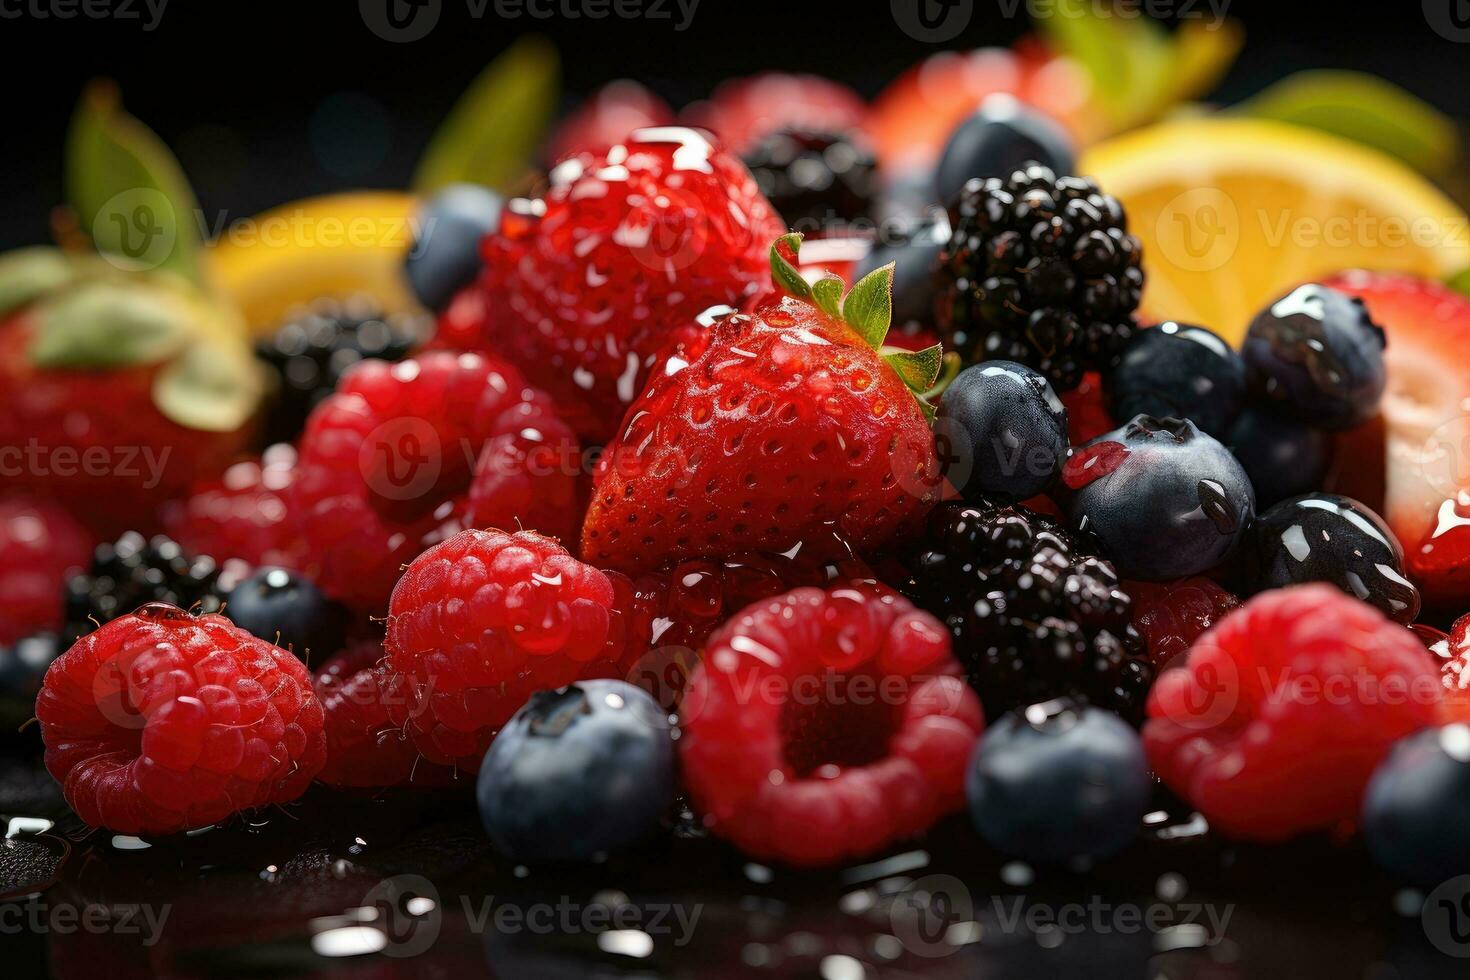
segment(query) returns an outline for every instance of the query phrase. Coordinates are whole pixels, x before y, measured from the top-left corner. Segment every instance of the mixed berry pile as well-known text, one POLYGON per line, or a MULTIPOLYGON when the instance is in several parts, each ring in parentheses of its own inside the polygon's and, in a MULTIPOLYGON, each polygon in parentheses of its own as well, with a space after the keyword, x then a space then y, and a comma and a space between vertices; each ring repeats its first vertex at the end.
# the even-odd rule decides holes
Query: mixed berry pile
MULTIPOLYGON (((0 446, 77 450, 109 442, 175 450, 148 486, 115 473, 7 481, 0 496, 0 698, 38 720, 47 768, 87 824, 146 837, 178 833, 296 799, 315 781, 341 793, 473 786, 487 834, 513 862, 593 862, 669 831, 681 800, 704 828, 754 859, 814 867, 864 858, 965 810, 988 847, 1028 860, 1076 867, 1127 850, 1164 785, 1228 837, 1275 841, 1307 833, 1362 834, 1376 859, 1410 880, 1468 871, 1466 829, 1434 819, 1470 796, 1469 492, 1452 487, 1436 524, 1424 518, 1424 480, 1384 454, 1395 349, 1428 361, 1462 358, 1470 343, 1470 299, 1406 275, 1353 271, 1296 286, 1260 310, 1237 346, 1211 324, 1154 322, 1139 313, 1149 259, 1118 198, 1077 169, 1067 129, 1014 99, 986 102, 935 149, 922 194, 937 207, 905 223, 906 235, 849 248, 855 222, 903 210, 884 124, 853 92, 817 78, 768 75, 723 87, 683 117, 631 82, 592 98, 556 131, 539 191, 522 199, 458 185, 423 203, 433 233, 410 251, 404 276, 435 323, 333 296, 268 331, 245 356, 263 388, 245 420, 187 416, 158 387, 188 346, 168 317, 129 308, 137 338, 76 328, 77 317, 109 315, 86 291, 123 288, 82 268, 0 298, 0 446), (122 353, 81 350, 88 335, 122 353)), ((1424 395, 1423 410, 1470 397, 1469 385, 1424 395)))

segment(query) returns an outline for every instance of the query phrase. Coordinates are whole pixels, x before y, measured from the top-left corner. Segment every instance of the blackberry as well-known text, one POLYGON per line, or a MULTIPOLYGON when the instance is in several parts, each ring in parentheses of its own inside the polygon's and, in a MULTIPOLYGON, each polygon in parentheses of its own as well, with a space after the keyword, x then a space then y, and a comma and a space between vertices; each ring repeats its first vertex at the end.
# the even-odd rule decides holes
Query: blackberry
POLYGON ((1135 330, 1133 319, 1144 281, 1139 241, 1128 233, 1125 211, 1116 199, 1101 192, 1092 179, 1057 175, 1047 167, 1030 163, 1007 178, 977 178, 967 182, 951 215, 952 235, 940 258, 936 318, 946 345, 975 360, 1000 359, 1020 362, 1043 373, 1059 393, 1076 388, 1086 370, 1110 368, 1135 330))
POLYGON ((343 304, 323 304, 284 324, 272 335, 257 343, 256 354, 278 378, 277 392, 267 412, 261 444, 266 446, 282 442, 294 442, 303 429, 309 412, 334 389, 347 369, 366 358, 396 361, 406 357, 426 332, 426 318, 414 316, 384 316, 362 301, 353 300, 343 304))
POLYGON ((743 157, 761 190, 788 225, 807 232, 818 230, 835 219, 854 220, 870 215, 876 190, 876 158, 866 146, 850 135, 803 129, 781 129, 767 135, 743 157))
POLYGON ((209 556, 189 556, 177 543, 161 535, 148 540, 136 532, 127 532, 115 542, 98 545, 90 570, 69 580, 65 588, 65 624, 61 639, 68 644, 117 617, 125 615, 150 602, 167 602, 199 614, 220 613, 226 596, 246 571, 237 561, 222 568, 209 556))
POLYGON ((945 621, 955 640, 955 650, 991 719, 1020 706, 1066 696, 1079 697, 1138 723, 1153 676, 1143 642, 1130 623, 1131 597, 1121 589, 1114 567, 1055 521, 1025 509, 983 502, 943 504, 931 512, 926 536, 903 562, 906 578, 899 587, 916 604, 945 621))

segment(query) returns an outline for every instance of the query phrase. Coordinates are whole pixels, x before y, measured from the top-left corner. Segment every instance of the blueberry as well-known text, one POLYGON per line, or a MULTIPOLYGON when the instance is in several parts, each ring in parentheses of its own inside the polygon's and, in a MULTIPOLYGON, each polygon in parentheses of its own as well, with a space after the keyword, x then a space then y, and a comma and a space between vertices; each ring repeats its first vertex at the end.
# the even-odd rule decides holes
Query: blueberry
POLYGON ((947 215, 942 211, 936 211, 900 241, 878 245, 854 269, 854 281, 891 262, 895 263, 892 291, 893 322, 900 327, 911 324, 932 325, 934 321, 935 286, 934 273, 940 253, 950 237, 950 228, 947 215))
POLYGON ((949 137, 935 173, 935 191, 941 203, 947 204, 957 199, 966 182, 972 178, 1007 177, 1030 162, 1040 163, 1059 175, 1075 173, 1074 146, 1066 131, 1050 117, 1005 94, 986 98, 977 111, 958 126, 949 137))
POLYGON ((1305 284, 1262 311, 1250 325, 1242 349, 1252 387, 1267 399, 1278 404, 1302 420, 1318 427, 1337 430, 1353 427, 1374 416, 1385 387, 1384 332, 1370 318, 1362 301, 1320 284, 1305 284))
POLYGON ((344 644, 348 614, 345 607, 327 598, 310 579, 299 573, 278 567, 268 566, 256 570, 229 593, 224 612, 235 624, 261 638, 294 651, 303 661, 308 662, 308 653, 318 662, 340 650, 344 644))
POLYGON ((1203 327, 1167 322, 1154 328, 1139 331, 1126 346, 1106 385, 1115 418, 1131 418, 1139 414, 1190 419, 1204 432, 1223 439, 1244 405, 1246 390, 1245 367, 1240 355, 1223 339, 1203 327))
POLYGON ((1470 871, 1470 802, 1470 725, 1454 724, 1436 729, 1427 729, 1402 739, 1373 775, 1365 795, 1362 830, 1368 850, 1378 864, 1395 875, 1416 883, 1435 884, 1470 871))
POLYGON ((0 643, 0 732, 12 732, 34 715, 36 698, 40 691, 44 677, 52 661, 66 649, 54 634, 42 633, 21 638, 9 644, 0 643))
POLYGON ((1073 864, 1105 858, 1124 850, 1135 838, 1151 800, 1151 781, 1143 746, 1132 728, 1111 712, 1063 698, 1008 713, 988 729, 969 762, 966 788, 972 822, 983 838, 996 849, 1022 859, 1047 864, 1073 864))
POLYGON ((1066 410, 1043 375, 1017 362, 985 361, 962 371, 944 392, 938 412, 941 430, 952 427, 948 437, 969 443, 955 449, 971 462, 968 474, 952 464, 949 476, 966 500, 1000 498, 1019 501, 1042 493, 1053 483, 1067 457, 1069 445, 1066 410))
POLYGON ((574 862, 596 860, 634 845, 654 831, 672 804, 674 793, 673 740, 666 715, 645 691, 618 680, 589 680, 559 690, 537 692, 499 733, 486 754, 477 782, 477 797, 483 824, 497 848, 509 859, 522 862, 574 862))
POLYGON ((1404 574, 1404 555, 1399 542, 1382 518, 1365 505, 1348 497, 1319 493, 1295 497, 1278 503, 1260 514, 1249 534, 1246 555, 1250 576, 1249 591, 1258 591, 1307 582, 1322 581, 1375 606, 1395 620, 1409 624, 1417 616, 1421 604, 1419 592, 1404 574))
POLYGON ((1075 526, 1095 534, 1122 577, 1166 581, 1203 573, 1224 561, 1239 543, 1254 514, 1254 497, 1250 480, 1235 457, 1216 439, 1200 432, 1192 421, 1141 416, 1075 450, 1063 471, 1063 482, 1070 491, 1069 515, 1075 526))
POLYGON ((1286 498, 1319 490, 1331 459, 1332 440, 1328 434, 1282 414, 1268 406, 1251 405, 1244 410, 1231 428, 1226 441, 1252 481, 1258 508, 1268 507, 1286 498))
POLYGON ((418 215, 417 236, 406 258, 406 273, 416 296, 425 307, 434 311, 442 311, 458 291, 473 280, 481 267, 480 242, 484 236, 497 229, 502 205, 501 197, 487 189, 473 184, 455 184, 444 188, 427 201, 418 215))

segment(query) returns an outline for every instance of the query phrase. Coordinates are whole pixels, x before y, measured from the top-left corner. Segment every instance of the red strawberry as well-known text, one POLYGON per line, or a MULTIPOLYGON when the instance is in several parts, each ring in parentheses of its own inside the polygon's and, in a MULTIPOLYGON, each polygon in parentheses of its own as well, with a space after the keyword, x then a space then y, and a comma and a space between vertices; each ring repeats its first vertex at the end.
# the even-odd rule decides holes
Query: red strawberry
POLYGON ((692 105, 682 114, 685 122, 714 132, 736 153, 745 154, 764 136, 779 129, 790 128, 839 133, 859 127, 866 117, 867 107, 860 95, 845 85, 818 76, 769 72, 727 81, 716 88, 709 100, 692 105))
POLYGON ((707 343, 691 357, 672 359, 629 410, 622 434, 600 460, 582 538, 583 559, 630 573, 687 557, 743 551, 784 552, 828 530, 829 524, 861 551, 877 548, 923 515, 938 496, 937 462, 929 420, 932 410, 915 395, 931 387, 942 364, 938 345, 921 352, 879 351, 891 315, 891 265, 868 275, 842 299, 842 280, 831 276, 809 286, 793 264, 802 237, 788 234, 771 247, 772 271, 789 296, 747 314, 732 314, 717 321, 707 343))
POLYGON ((604 152, 635 130, 673 124, 675 116, 668 104, 635 80, 621 79, 606 84, 557 125, 548 141, 546 158, 554 162, 581 151, 604 152))
POLYGON ((640 393, 653 357, 677 331, 713 305, 735 305, 767 284, 764 246, 784 228, 742 164, 698 132, 680 128, 641 130, 603 154, 579 153, 555 167, 544 202, 512 202, 497 233, 485 239, 486 268, 481 285, 488 302, 480 347, 515 364, 531 383, 548 391, 578 433, 599 444, 615 433, 627 405, 640 393))
POLYGON ((1470 348, 1470 299, 1440 284, 1397 274, 1349 272, 1327 283, 1364 299, 1374 320, 1384 326, 1389 342, 1384 354, 1389 376, 1381 412, 1385 423, 1384 455, 1360 454, 1365 466, 1386 466, 1386 498, 1382 512, 1405 549, 1407 572, 1425 594, 1426 602, 1458 612, 1470 604, 1470 366, 1464 355, 1470 348))

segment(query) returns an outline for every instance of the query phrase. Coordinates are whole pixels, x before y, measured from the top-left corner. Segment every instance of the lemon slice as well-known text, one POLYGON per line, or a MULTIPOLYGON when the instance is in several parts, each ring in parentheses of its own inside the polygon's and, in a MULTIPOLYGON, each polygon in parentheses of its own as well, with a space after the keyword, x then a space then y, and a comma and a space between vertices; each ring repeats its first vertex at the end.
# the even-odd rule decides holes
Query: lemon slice
POLYGON ((1465 212, 1418 174, 1388 156, 1355 143, 1288 124, 1212 116, 1158 124, 1097 145, 1084 154, 1079 167, 1125 204, 1131 231, 1143 241, 1147 279, 1140 315, 1146 322, 1173 319, 1204 325, 1237 344, 1257 311, 1298 284, 1349 268, 1398 271, 1436 279, 1470 266, 1470 233, 1465 212))
POLYGON ((240 222, 223 232, 204 249, 204 269, 207 282, 239 307, 255 334, 272 330, 294 309, 322 299, 341 299, 356 295, 369 295, 384 314, 418 310, 402 266, 414 236, 417 205, 414 196, 400 192, 363 191, 321 196, 283 205, 240 222))

